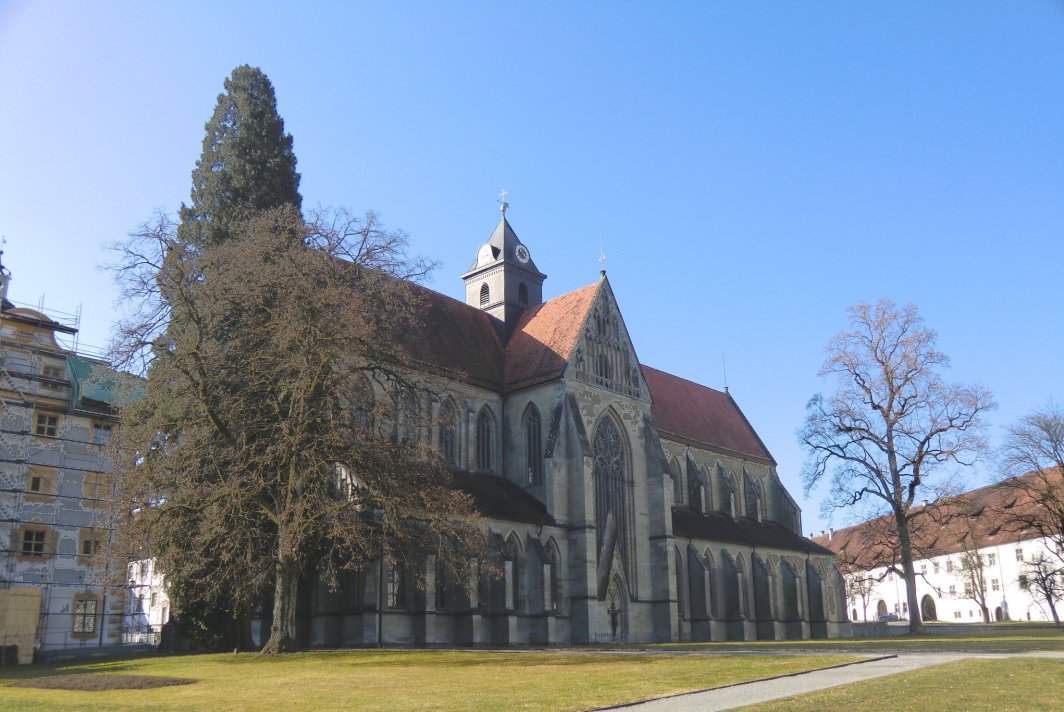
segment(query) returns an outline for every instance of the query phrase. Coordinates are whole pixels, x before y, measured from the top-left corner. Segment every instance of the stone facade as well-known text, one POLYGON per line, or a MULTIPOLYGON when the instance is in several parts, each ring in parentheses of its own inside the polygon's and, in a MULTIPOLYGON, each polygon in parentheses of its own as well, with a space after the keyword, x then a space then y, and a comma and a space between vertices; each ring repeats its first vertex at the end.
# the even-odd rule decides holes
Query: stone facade
POLYGON ((317 581, 305 581, 299 618, 301 642, 312 646, 398 644, 433 645, 485 645, 825 637, 849 634, 840 579, 829 551, 801 537, 800 510, 778 480, 774 461, 730 396, 640 365, 606 274, 593 284, 542 303, 542 274, 504 217, 465 275, 467 305, 426 290, 426 333, 411 335, 426 370, 408 376, 424 385, 417 402, 428 417, 421 435, 449 456, 487 520, 503 576, 458 584, 437 570, 431 556, 424 563, 426 587, 418 589, 402 571, 377 563, 347 577, 336 592, 317 581))

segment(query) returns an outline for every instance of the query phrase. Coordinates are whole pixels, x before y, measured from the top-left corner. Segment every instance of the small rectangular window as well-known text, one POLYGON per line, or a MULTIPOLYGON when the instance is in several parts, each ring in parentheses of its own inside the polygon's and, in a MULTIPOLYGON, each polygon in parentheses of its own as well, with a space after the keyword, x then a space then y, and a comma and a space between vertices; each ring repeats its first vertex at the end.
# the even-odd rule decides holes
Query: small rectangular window
POLYGON ((42 379, 40 382, 44 389, 51 391, 58 391, 64 388, 62 384, 55 382, 65 380, 65 370, 59 367, 46 365, 41 368, 41 375, 42 379))
POLYGON ((995 553, 991 553, 987 555, 987 563, 991 566, 996 565, 996 555, 995 553))
POLYGON ((992 591, 999 591, 1000 589, 999 579, 993 579, 991 583, 992 591))
POLYGON ((940 572, 940 566, 939 562, 934 562, 933 565, 933 570, 935 574, 941 573, 940 572))
POLYGON ((92 425, 92 431, 91 435, 93 444, 102 445, 106 445, 110 439, 112 429, 112 425, 108 423, 98 423, 94 422, 92 425))
POLYGON ((24 485, 27 501, 44 502, 49 500, 48 495, 55 494, 58 471, 53 468, 31 465, 26 468, 24 485))
POLYGON ((950 585, 949 590, 949 594, 952 598, 956 596, 956 585, 950 585))
POLYGON ((1017 548, 1015 551, 1016 562, 1024 562, 1024 554, 1022 548, 1017 548))
MULTIPOLYGON (((88 472, 84 474, 83 483, 83 497, 87 500, 96 500, 105 498, 107 491, 107 484, 106 475, 103 473, 88 472)), ((86 504, 92 505, 94 502, 86 502, 86 504)))
POLYGON ((38 414, 36 420, 35 434, 39 436, 56 437, 58 433, 58 426, 59 420, 58 416, 54 415, 38 414))
POLYGON ((152 592, 150 598, 150 605, 153 609, 158 605, 158 592, 152 592))
POLYGON ((22 547, 21 552, 23 556, 38 557, 43 557, 46 553, 46 542, 47 532, 43 530, 29 529, 23 531, 22 547))
POLYGON ((97 602, 95 599, 79 599, 74 601, 73 614, 73 632, 76 634, 93 634, 96 630, 96 624, 97 602))

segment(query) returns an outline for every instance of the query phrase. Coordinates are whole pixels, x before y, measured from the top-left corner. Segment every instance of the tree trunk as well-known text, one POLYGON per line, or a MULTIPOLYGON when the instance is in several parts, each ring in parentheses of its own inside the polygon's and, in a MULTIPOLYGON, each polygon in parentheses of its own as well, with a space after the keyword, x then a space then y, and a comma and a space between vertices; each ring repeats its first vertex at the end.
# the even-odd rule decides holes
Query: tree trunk
POLYGON ((296 637, 296 608, 298 597, 299 574, 296 562, 283 558, 276 566, 276 571, 273 616, 269 639, 261 651, 262 655, 274 655, 292 651, 298 648, 296 637))
POLYGON ((983 616, 984 623, 991 623, 989 610, 987 606, 983 605, 982 604, 981 609, 983 616))
POLYGON ((1056 607, 1054 599, 1052 596, 1046 596, 1047 603, 1050 609, 1052 617, 1056 626, 1061 626, 1061 622, 1056 607))
POLYGON ((904 577, 907 595, 909 619, 909 630, 911 634, 922 633, 923 629, 921 615, 917 598, 915 568, 912 553, 912 547, 908 529, 908 522, 903 513, 901 516, 895 515, 904 577))

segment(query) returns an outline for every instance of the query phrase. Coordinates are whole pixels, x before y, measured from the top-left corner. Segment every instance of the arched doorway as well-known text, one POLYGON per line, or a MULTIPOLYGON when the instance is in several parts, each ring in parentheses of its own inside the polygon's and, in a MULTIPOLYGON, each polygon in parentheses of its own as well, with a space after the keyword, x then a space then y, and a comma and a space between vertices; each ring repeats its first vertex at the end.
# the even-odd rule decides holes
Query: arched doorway
POLYGON ((1004 620, 1004 613, 1002 607, 998 606, 995 610, 994 616, 994 620, 1000 622, 1004 620))
POLYGON ((921 616, 924 621, 932 621, 937 620, 937 615, 935 602, 931 596, 926 593, 922 598, 920 608, 921 616))
POLYGON ((886 602, 880 598, 877 605, 877 616, 882 616, 886 615, 888 611, 886 602))
POLYGON ((605 600, 600 604, 601 610, 604 615, 602 622, 606 640, 613 643, 624 642, 628 640, 628 598, 627 588, 619 576, 614 575, 611 579, 605 600))
POLYGON ((857 621, 858 617, 858 612, 856 608, 853 608, 851 614, 851 620, 856 621, 857 621))

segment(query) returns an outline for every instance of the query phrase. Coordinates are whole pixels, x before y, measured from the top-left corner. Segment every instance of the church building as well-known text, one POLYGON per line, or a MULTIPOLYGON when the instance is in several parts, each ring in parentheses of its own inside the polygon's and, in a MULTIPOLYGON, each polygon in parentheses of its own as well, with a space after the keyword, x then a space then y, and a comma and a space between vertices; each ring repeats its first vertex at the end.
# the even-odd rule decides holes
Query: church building
POLYGON ((503 576, 482 576, 475 586, 457 585, 427 556, 423 589, 387 561, 348 576, 338 591, 309 583, 299 616, 301 643, 311 646, 398 644, 431 645, 507 645, 706 640, 802 639, 850 635, 842 586, 831 551, 801 536, 801 511, 778 478, 775 461, 731 396, 640 363, 605 271, 595 283, 543 301, 544 275, 507 220, 503 217, 464 275, 465 303, 421 287, 425 313, 421 333, 411 335, 409 349, 420 370, 410 378, 425 385, 416 405, 428 424, 421 434, 449 460, 486 521, 503 576))

